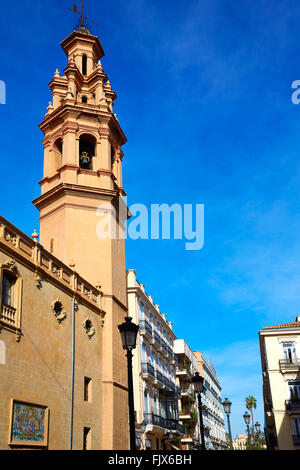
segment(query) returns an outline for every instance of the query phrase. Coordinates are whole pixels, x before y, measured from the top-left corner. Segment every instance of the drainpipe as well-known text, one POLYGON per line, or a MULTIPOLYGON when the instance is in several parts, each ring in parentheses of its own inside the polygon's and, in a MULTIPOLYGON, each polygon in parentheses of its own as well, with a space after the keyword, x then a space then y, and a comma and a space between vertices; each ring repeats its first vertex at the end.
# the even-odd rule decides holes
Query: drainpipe
POLYGON ((70 421, 70 437, 69 450, 72 450, 73 432, 73 413, 74 391, 74 359, 75 353, 75 299, 73 295, 72 302, 72 361, 71 382, 71 400, 70 421))

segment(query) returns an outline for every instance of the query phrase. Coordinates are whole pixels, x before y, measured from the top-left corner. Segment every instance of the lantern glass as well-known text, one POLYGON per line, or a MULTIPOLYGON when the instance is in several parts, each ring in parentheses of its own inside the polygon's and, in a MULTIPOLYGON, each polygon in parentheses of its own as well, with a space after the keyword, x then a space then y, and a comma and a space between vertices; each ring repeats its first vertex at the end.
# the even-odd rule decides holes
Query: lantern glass
POLYGON ((225 398, 225 399, 222 404, 223 405, 225 414, 230 414, 231 410, 231 405, 232 403, 227 399, 229 398, 225 398))
POLYGON ((247 425, 251 424, 250 423, 250 416, 246 411, 245 414, 243 416, 246 426, 247 425))
POLYGON ((139 326, 134 323, 132 323, 132 318, 128 317, 125 318, 126 321, 122 324, 118 326, 121 336, 122 341, 123 349, 130 350, 134 349, 136 346, 136 341, 137 335, 139 328, 139 326))
POLYGON ((201 393, 203 390, 203 386, 204 378, 198 374, 200 373, 196 371, 195 376, 192 377, 192 381, 194 386, 194 389, 196 393, 201 393))
POLYGON ((260 425, 257 421, 255 424, 255 428, 257 433, 260 433, 260 425))

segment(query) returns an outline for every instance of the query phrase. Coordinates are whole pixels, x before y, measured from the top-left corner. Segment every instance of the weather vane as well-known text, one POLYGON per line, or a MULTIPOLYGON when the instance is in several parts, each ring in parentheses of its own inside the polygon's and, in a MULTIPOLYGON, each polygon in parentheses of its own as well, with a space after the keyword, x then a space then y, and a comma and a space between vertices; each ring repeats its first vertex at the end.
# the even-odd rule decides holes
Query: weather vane
MULTIPOLYGON (((88 22, 91 22, 98 26, 94 21, 84 16, 84 4, 85 0, 81 0, 81 10, 80 12, 76 3, 73 4, 73 9, 69 8, 69 10, 79 15, 80 17, 79 21, 80 27, 86 27, 88 26, 88 22)), ((76 1, 78 0, 74 0, 76 1)))

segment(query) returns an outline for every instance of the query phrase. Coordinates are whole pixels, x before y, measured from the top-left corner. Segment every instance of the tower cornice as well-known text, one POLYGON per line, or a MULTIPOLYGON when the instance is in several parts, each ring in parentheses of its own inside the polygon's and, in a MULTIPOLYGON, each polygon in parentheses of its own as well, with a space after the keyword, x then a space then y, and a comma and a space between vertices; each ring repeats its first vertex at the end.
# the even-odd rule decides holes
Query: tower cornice
MULTIPOLYGON (((77 125, 75 121, 81 117, 90 115, 94 118, 97 117, 99 124, 98 129, 101 129, 101 124, 106 124, 111 129, 114 134, 115 138, 120 146, 124 145, 128 141, 120 126, 117 119, 113 113, 100 110, 98 106, 90 104, 91 105, 83 104, 64 104, 45 117, 44 121, 38 125, 45 136, 50 128, 53 128, 57 125, 62 125, 63 128, 65 122, 67 126, 71 124, 69 120, 71 115, 74 120, 72 124, 74 130, 77 125)), ((105 134, 104 128, 100 134, 105 134)), ((109 134, 109 129, 107 129, 107 134, 109 134)))
POLYGON ((94 50, 95 55, 98 60, 102 58, 105 54, 101 44, 98 37, 78 30, 75 30, 61 42, 61 46, 67 55, 71 47, 78 41, 79 41, 86 45, 92 45, 94 50))

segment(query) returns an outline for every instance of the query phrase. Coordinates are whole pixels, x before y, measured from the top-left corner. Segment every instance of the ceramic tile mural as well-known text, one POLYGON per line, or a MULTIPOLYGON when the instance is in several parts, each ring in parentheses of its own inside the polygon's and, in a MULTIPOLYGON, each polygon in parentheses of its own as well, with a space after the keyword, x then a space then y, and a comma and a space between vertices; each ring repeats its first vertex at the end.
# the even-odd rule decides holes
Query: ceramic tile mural
POLYGON ((11 437, 13 441, 32 441, 36 443, 44 441, 45 437, 45 408, 43 407, 18 402, 14 402, 13 407, 13 411, 12 432, 11 437))

